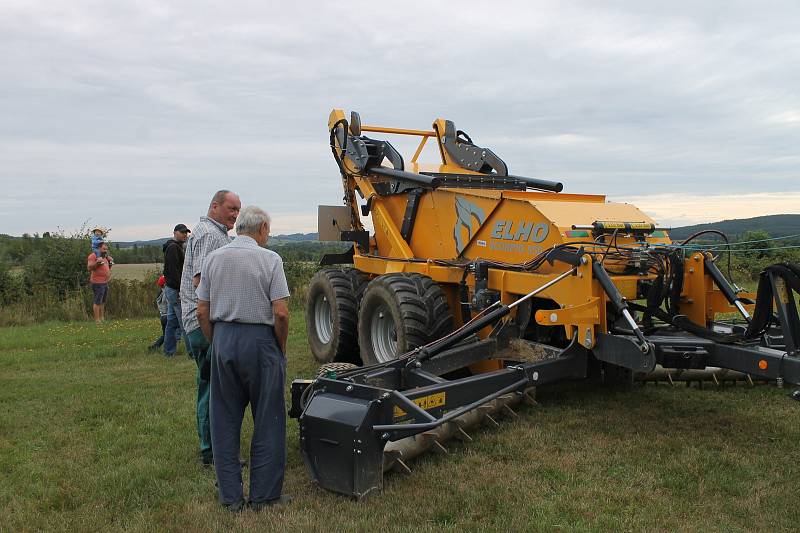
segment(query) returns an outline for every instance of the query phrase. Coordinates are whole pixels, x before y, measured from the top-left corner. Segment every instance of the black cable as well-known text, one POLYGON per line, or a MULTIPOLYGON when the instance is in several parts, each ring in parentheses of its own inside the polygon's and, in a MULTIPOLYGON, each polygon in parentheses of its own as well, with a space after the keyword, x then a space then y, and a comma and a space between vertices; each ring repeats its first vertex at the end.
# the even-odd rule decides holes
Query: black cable
POLYGON ((688 237, 688 238, 681 242, 681 246, 685 246, 689 242, 694 239, 704 234, 715 234, 721 236, 725 242, 727 249, 728 260, 727 264, 728 278, 731 283, 735 284, 732 276, 731 261, 732 263, 730 245, 729 240, 726 234, 721 231, 712 229, 700 231, 688 237))
MULTIPOLYGON (((604 252, 603 257, 600 262, 602 266, 613 244, 615 243, 618 231, 618 228, 614 230, 610 240, 609 238, 608 246, 605 253, 604 252)), ((618 246, 616 249, 619 250, 618 246)))

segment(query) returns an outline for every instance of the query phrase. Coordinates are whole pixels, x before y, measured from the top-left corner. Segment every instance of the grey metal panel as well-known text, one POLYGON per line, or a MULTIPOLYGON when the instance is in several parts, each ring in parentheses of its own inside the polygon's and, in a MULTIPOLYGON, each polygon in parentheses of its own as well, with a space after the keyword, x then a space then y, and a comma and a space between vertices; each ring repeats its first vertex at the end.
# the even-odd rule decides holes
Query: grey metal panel
POLYGON ((348 231, 352 230, 351 213, 349 206, 332 206, 318 205, 318 240, 323 241, 341 241, 341 231, 348 231))

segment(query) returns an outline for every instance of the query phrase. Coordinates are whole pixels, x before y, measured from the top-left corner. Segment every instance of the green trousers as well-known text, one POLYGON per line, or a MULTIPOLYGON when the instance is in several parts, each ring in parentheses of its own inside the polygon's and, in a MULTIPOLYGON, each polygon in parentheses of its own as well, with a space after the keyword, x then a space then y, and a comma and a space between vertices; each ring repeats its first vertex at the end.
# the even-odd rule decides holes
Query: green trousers
POLYGON ((201 329, 199 328, 185 334, 188 341, 188 348, 197 365, 196 381, 197 385, 196 415, 197 423, 197 430, 200 443, 200 452, 203 457, 210 459, 212 455, 212 448, 209 413, 210 378, 212 353, 211 348, 201 329))

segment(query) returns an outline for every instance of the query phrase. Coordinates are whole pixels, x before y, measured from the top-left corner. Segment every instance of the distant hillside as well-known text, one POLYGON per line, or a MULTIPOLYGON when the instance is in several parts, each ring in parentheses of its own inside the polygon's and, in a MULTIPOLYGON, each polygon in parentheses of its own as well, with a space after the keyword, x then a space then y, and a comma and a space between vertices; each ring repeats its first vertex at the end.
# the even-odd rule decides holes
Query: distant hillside
POLYGON ((292 234, 286 235, 281 235, 271 236, 269 240, 276 240, 297 242, 298 241, 316 241, 318 238, 318 233, 309 233, 305 234, 301 233, 296 233, 292 234))
POLYGON ((746 231, 761 230, 766 231, 773 237, 783 237, 791 235, 800 235, 800 214, 783 214, 777 215, 762 216, 742 219, 725 220, 718 222, 674 228, 670 231, 670 237, 674 240, 682 240, 697 232, 709 229, 715 229, 723 232, 732 240, 738 240, 746 231))
POLYGON ((111 241, 113 245, 118 248, 124 249, 136 247, 141 248, 141 247, 154 246, 161 247, 163 243, 170 239, 166 238, 160 238, 162 239, 157 239, 145 241, 116 241, 112 239, 111 241))

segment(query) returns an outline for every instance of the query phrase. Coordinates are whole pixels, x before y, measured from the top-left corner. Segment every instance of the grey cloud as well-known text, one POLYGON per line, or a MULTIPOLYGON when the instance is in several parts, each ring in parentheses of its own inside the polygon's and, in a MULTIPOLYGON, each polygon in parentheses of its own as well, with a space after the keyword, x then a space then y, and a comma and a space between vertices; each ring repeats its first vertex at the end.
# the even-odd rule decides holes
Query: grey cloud
POLYGON ((327 145, 326 120, 331 107, 359 109, 365 122, 424 129, 438 116, 452 119, 478 142, 490 146, 518 173, 561 178, 570 192, 625 194, 797 191, 800 130, 800 38, 794 26, 800 9, 794 2, 764 4, 713 1, 697 3, 587 2, 332 3, 188 2, 5 2, 0 10, 0 176, 14 199, 0 217, 0 231, 13 234, 75 224, 86 214, 113 227, 131 226, 140 217, 142 226, 197 218, 211 193, 224 184, 280 213, 314 214, 316 204, 340 201, 339 179, 327 145), (48 206, 35 228, 19 213, 29 204, 48 206))

